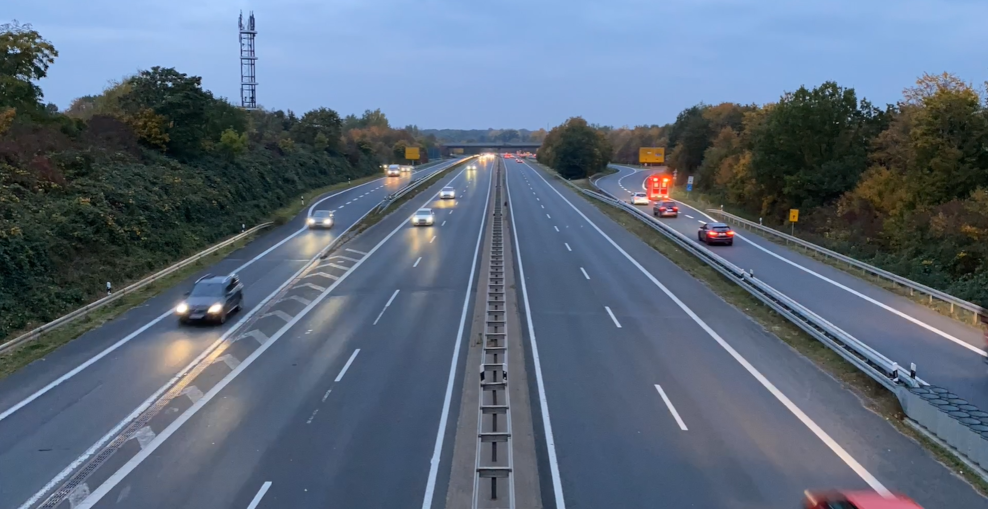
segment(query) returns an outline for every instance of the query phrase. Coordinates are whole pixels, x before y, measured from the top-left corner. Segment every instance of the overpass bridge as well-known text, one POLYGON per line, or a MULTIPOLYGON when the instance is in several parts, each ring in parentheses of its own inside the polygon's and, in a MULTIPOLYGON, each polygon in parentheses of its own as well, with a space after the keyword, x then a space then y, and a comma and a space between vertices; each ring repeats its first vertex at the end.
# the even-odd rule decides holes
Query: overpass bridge
POLYGON ((472 142, 470 143, 443 143, 444 149, 447 154, 477 154, 487 151, 494 151, 498 153, 502 153, 522 151, 535 151, 541 146, 541 142, 472 142))

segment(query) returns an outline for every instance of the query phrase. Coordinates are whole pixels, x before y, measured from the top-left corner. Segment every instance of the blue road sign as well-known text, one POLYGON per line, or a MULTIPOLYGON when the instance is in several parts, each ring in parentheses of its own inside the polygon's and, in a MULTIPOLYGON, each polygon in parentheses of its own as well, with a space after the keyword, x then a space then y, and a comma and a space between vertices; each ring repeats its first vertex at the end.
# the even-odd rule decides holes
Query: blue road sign
POLYGON ((691 191, 692 189, 692 183, 688 183, 686 189, 687 191, 691 191))

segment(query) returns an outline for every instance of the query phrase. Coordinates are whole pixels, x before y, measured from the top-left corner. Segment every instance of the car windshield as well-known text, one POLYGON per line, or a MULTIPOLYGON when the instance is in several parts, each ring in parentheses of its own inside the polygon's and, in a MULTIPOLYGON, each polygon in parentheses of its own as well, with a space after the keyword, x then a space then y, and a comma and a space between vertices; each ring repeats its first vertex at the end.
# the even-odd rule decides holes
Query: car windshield
POLYGON ((645 193, 635 193, 635 197, 644 197, 646 196, 645 193))
POLYGON ((331 211, 316 211, 313 213, 313 217, 318 218, 325 218, 332 217, 332 214, 333 215, 331 211))
POLYGON ((724 225, 720 226, 713 226, 712 229, 718 231, 723 232, 730 231, 730 228, 727 226, 722 226, 724 225))
POLYGON ((195 285, 190 294, 191 297, 218 297, 223 295, 225 290, 225 285, 221 282, 203 282, 195 285))
POLYGON ((419 215, 427 215, 431 214, 431 210, 429 209, 421 209, 416 213, 419 215))

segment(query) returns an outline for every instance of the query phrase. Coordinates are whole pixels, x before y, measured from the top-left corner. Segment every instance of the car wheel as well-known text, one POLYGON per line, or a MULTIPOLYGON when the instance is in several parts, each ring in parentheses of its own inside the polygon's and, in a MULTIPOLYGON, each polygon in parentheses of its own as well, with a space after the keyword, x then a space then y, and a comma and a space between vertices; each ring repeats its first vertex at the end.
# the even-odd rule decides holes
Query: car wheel
POLYGON ((185 318, 179 318, 179 323, 182 325, 186 325, 188 324, 188 320, 185 318))
POLYGON ((658 217, 658 213, 653 210, 653 216, 654 216, 658 217))
POLYGON ((221 325, 225 323, 227 319, 227 313, 228 312, 224 311, 219 315, 218 321, 221 325))

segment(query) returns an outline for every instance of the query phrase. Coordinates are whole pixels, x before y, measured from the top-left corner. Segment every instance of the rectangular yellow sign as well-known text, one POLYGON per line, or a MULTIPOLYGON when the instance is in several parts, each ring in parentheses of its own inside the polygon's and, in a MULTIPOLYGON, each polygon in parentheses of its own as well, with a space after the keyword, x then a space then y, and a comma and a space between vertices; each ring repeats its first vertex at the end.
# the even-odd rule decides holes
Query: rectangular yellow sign
POLYGON ((641 147, 639 150, 639 163, 664 164, 665 152, 665 147, 641 147))
POLYGON ((799 214, 799 210, 797 209, 790 209, 789 214, 789 221, 792 223, 798 222, 799 214))
POLYGON ((405 147, 405 158, 409 160, 417 160, 420 158, 419 147, 405 147))

